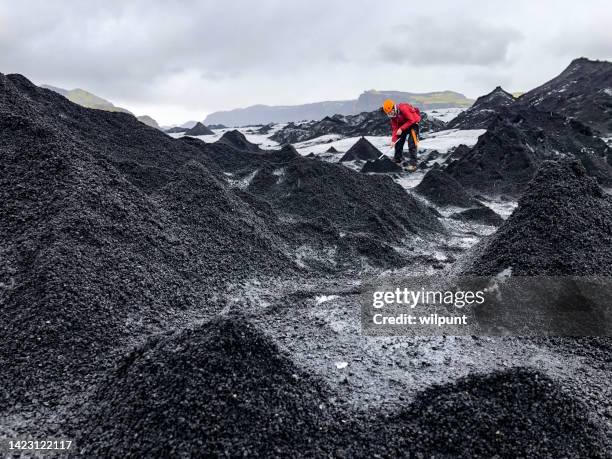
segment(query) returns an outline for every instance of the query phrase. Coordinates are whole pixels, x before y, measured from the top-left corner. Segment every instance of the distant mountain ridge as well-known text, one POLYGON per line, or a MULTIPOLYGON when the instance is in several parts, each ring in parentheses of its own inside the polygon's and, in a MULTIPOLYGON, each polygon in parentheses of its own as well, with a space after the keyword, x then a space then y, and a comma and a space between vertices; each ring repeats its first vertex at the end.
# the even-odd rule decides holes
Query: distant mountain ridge
POLYGON ((464 108, 471 106, 474 101, 457 92, 447 91, 424 93, 413 93, 397 91, 384 91, 370 90, 364 92, 356 100, 325 101, 298 105, 282 106, 255 105, 248 107, 225 111, 220 111, 209 114, 203 122, 207 125, 214 124, 223 124, 229 126, 240 126, 252 124, 265 124, 270 123, 293 122, 305 120, 319 120, 325 117, 337 114, 344 115, 354 115, 364 112, 370 112, 380 107, 383 101, 388 98, 413 104, 424 110, 459 107, 464 108))
MULTIPOLYGON (((85 107, 90 108, 113 112, 121 112, 130 114, 134 114, 125 108, 116 106, 111 102, 83 89, 77 88, 69 90, 49 85, 42 84, 40 87, 51 90, 62 95, 72 102, 85 107)), ((143 123, 155 128, 160 129, 159 125, 154 119, 147 115, 137 116, 136 118, 143 123)))

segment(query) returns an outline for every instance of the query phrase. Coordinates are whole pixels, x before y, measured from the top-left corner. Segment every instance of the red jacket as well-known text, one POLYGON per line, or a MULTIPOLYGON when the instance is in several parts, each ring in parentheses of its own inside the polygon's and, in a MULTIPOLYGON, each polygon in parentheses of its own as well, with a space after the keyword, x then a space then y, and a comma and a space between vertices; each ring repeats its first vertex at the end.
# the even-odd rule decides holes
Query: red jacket
POLYGON ((398 113, 395 117, 391 118, 392 136, 392 141, 395 142, 398 137, 396 133, 398 129, 402 129, 404 131, 414 124, 420 122, 421 118, 419 109, 407 103, 401 103, 397 105, 398 113))

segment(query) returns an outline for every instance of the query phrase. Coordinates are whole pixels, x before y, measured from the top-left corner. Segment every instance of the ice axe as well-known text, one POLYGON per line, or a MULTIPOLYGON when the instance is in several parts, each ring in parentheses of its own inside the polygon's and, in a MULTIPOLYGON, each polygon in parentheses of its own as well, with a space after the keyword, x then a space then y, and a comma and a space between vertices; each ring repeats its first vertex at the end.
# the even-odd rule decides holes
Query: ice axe
POLYGON ((388 149, 379 156, 378 160, 383 159, 381 158, 387 155, 387 154, 391 152, 395 145, 399 140, 399 138, 394 142, 392 143, 388 149))

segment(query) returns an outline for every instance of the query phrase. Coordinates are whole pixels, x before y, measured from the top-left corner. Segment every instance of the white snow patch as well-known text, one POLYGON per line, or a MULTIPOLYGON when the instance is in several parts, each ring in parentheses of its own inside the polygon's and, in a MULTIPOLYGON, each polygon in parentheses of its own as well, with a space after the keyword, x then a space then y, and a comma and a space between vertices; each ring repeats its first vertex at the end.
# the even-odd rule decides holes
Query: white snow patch
MULTIPOLYGON (((419 144, 419 151, 428 150, 437 150, 441 153, 446 153, 452 148, 462 144, 469 146, 475 145, 479 136, 487 131, 483 129, 471 130, 464 130, 452 129, 435 132, 422 134, 422 139, 419 144)), ((300 154, 305 155, 312 153, 319 155, 323 153, 332 146, 341 153, 345 153, 349 149, 361 138, 355 137, 340 138, 336 135, 324 135, 311 140, 294 144, 294 146, 300 154)), ((365 136, 365 138, 384 154, 391 157, 394 150, 390 146, 391 135, 388 136, 365 136)))
MULTIPOLYGON (((422 180, 426 172, 421 170, 417 170, 416 172, 412 173, 404 174, 395 180, 400 186, 407 190, 411 189, 417 186, 422 180)), ((415 195, 414 197, 420 197, 415 195)), ((425 201, 425 199, 422 200, 425 201)))
MULTIPOLYGON (((305 155, 312 153, 319 155, 324 153, 332 146, 341 153, 340 157, 358 141, 361 137, 353 137, 341 138, 339 135, 329 134, 306 141, 294 144, 294 146, 300 154, 305 155)), ((390 136, 365 136, 365 138, 373 144, 377 148, 382 151, 389 149, 390 136)))
POLYGON ((433 109, 424 112, 430 117, 435 118, 444 122, 449 122, 462 112, 466 110, 465 108, 444 108, 440 109, 433 109))
POLYGON ((503 281, 507 279, 512 276, 512 267, 508 267, 500 272, 495 276, 497 280, 503 281))
POLYGON ((516 201, 481 201, 484 205, 490 208, 503 218, 506 219, 509 217, 516 208, 518 204, 516 201))
POLYGON ((338 295, 320 295, 322 296, 317 296, 315 297, 315 301, 316 305, 319 305, 326 302, 330 301, 339 297, 338 295))
POLYGON ((259 171, 259 168, 251 173, 242 178, 235 179, 227 178, 228 183, 230 187, 245 190, 250 184, 259 171))
MULTIPOLYGON (((213 129, 214 135, 195 136, 191 136, 199 139, 206 143, 212 143, 218 141, 223 135, 225 133, 229 131, 236 130, 244 134, 248 141, 259 146, 264 149, 276 149, 280 147, 278 143, 268 138, 287 124, 285 123, 280 123, 273 126, 267 134, 260 134, 256 132, 260 127, 243 127, 235 128, 213 129)), ((174 138, 179 138, 184 136, 184 133, 177 133, 168 135, 174 138)))
POLYGON ((308 268, 312 262, 319 264, 323 263, 335 266, 336 262, 337 249, 334 247, 328 247, 321 249, 312 247, 308 245, 302 245, 295 250, 295 263, 302 268, 308 268))
POLYGON ((340 362, 335 362, 335 365, 337 369, 343 369, 347 368, 348 364, 348 362, 344 361, 338 361, 340 362))
POLYGON ((419 149, 437 150, 441 153, 446 153, 452 148, 459 146, 460 144, 464 144, 470 147, 476 144, 479 137, 485 133, 486 129, 466 130, 451 129, 432 133, 427 133, 422 136, 423 138, 419 145, 419 149))
POLYGON ((612 88, 606 88, 602 91, 604 91, 604 93, 610 96, 612 96, 612 88))

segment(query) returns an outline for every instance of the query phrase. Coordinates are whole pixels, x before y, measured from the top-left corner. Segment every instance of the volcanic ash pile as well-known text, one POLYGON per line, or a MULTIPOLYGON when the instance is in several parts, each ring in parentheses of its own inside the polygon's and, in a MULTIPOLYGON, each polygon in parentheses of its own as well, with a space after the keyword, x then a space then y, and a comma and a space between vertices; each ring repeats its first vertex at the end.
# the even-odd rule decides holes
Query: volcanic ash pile
MULTIPOLYGON (((365 233, 383 241, 398 242, 407 236, 442 231, 441 225, 432 210, 421 204, 388 176, 378 175, 366 175, 356 172, 338 164, 309 160, 298 156, 289 161, 284 161, 282 165, 270 165, 260 168, 246 191, 266 200, 276 211, 301 221, 312 221, 316 219, 324 219, 336 229, 350 233, 365 233)), ((265 160, 266 155, 260 158, 265 160)))
POLYGON ((246 320, 239 318, 215 319, 195 329, 152 339, 126 356, 98 391, 88 408, 95 413, 88 417, 81 442, 88 456, 133 455, 155 457, 169 457, 199 455, 203 452, 216 456, 331 456, 337 429, 334 425, 342 417, 328 401, 330 396, 324 386, 295 367, 268 338, 246 320))
POLYGON ((226 282, 237 281, 248 276, 286 273, 296 266, 276 249, 281 245, 251 208, 243 203, 199 150, 146 126, 130 115, 82 108, 56 93, 36 87, 20 75, 0 76, 0 213, 7 218, 0 219, 0 284, 13 286, 0 294, 0 351, 7 363, 0 372, 0 405, 18 400, 40 387, 47 389, 78 381, 76 375, 100 368, 111 350, 132 336, 166 325, 186 311, 197 309, 200 315, 217 312, 221 306, 201 300, 221 292, 226 282), (31 361, 46 362, 46 366, 32 365, 31 361), (70 371, 74 378, 65 378, 70 371))
POLYGON ((214 133, 211 129, 199 122, 193 127, 185 132, 185 135, 192 136, 210 135, 214 135, 214 133))
POLYGON ((258 146, 248 141, 244 135, 240 131, 236 130, 232 130, 224 133, 221 138, 216 142, 219 144, 225 144, 233 147, 239 150, 244 151, 258 152, 260 149, 258 146))
POLYGON ((364 417, 343 405, 323 383, 301 371, 260 331, 244 318, 217 318, 192 330, 155 337, 126 355, 117 367, 103 382, 93 397, 84 407, 84 424, 79 442, 88 456, 145 455, 153 457, 188 456, 204 451, 215 456, 312 456, 347 455, 355 457, 372 457, 374 453, 394 457, 409 452, 427 455, 434 453, 456 457, 490 457, 496 454, 530 456, 599 455, 603 450, 600 433, 590 421, 584 406, 560 389, 556 383, 540 373, 521 369, 467 377, 455 383, 430 388, 417 395, 416 400, 395 414, 364 417))
POLYGON ((596 177, 602 186, 612 186, 612 168, 606 161, 611 149, 585 125, 577 121, 549 112, 541 112, 532 108, 502 107, 486 132, 480 136, 475 146, 469 151, 457 149, 452 156, 453 161, 448 164, 446 171, 466 188, 490 195, 508 194, 518 196, 533 177, 544 160, 577 159, 581 161, 590 176, 596 177))
POLYGON ((471 107, 458 115, 447 124, 447 129, 486 129, 491 122, 495 117, 498 110, 502 107, 511 105, 515 102, 515 98, 509 93, 505 91, 500 87, 496 87, 492 92, 486 95, 479 97, 471 107))
POLYGON ((372 161, 368 161, 363 167, 361 171, 363 173, 395 173, 402 172, 402 168, 397 164, 386 157, 385 157, 372 161))
POLYGON ((519 201, 518 207, 498 231, 478 247, 475 259, 465 273, 480 275, 493 275, 511 267, 513 275, 569 276, 612 275, 612 199, 601 190, 594 179, 588 176, 583 166, 579 162, 565 161, 556 162, 550 161, 544 163, 519 201))
POLYGON ((491 209, 483 205, 484 206, 469 209, 450 215, 450 218, 457 220, 470 222, 474 222, 492 226, 500 226, 504 222, 503 218, 491 209))
POLYGON ((420 451, 424 457, 552 457, 578 457, 583 456, 600 457, 604 455, 605 448, 600 430, 589 419, 588 412, 583 404, 563 391, 558 384, 539 372, 520 368, 504 372, 496 372, 486 375, 471 375, 453 384, 436 386, 421 393, 408 409, 398 416, 386 419, 384 429, 387 435, 396 428, 396 435, 390 435, 390 443, 399 454, 411 449, 420 451))
POLYGON ((480 206, 481 204, 469 195, 464 189, 461 184, 443 170, 433 169, 424 176, 422 181, 415 187, 414 191, 422 195, 435 204, 439 206, 448 206, 467 207, 480 206))
POLYGON ((381 152, 364 137, 362 137, 350 148, 340 160, 341 162, 358 160, 369 161, 377 160, 380 156, 381 152))

